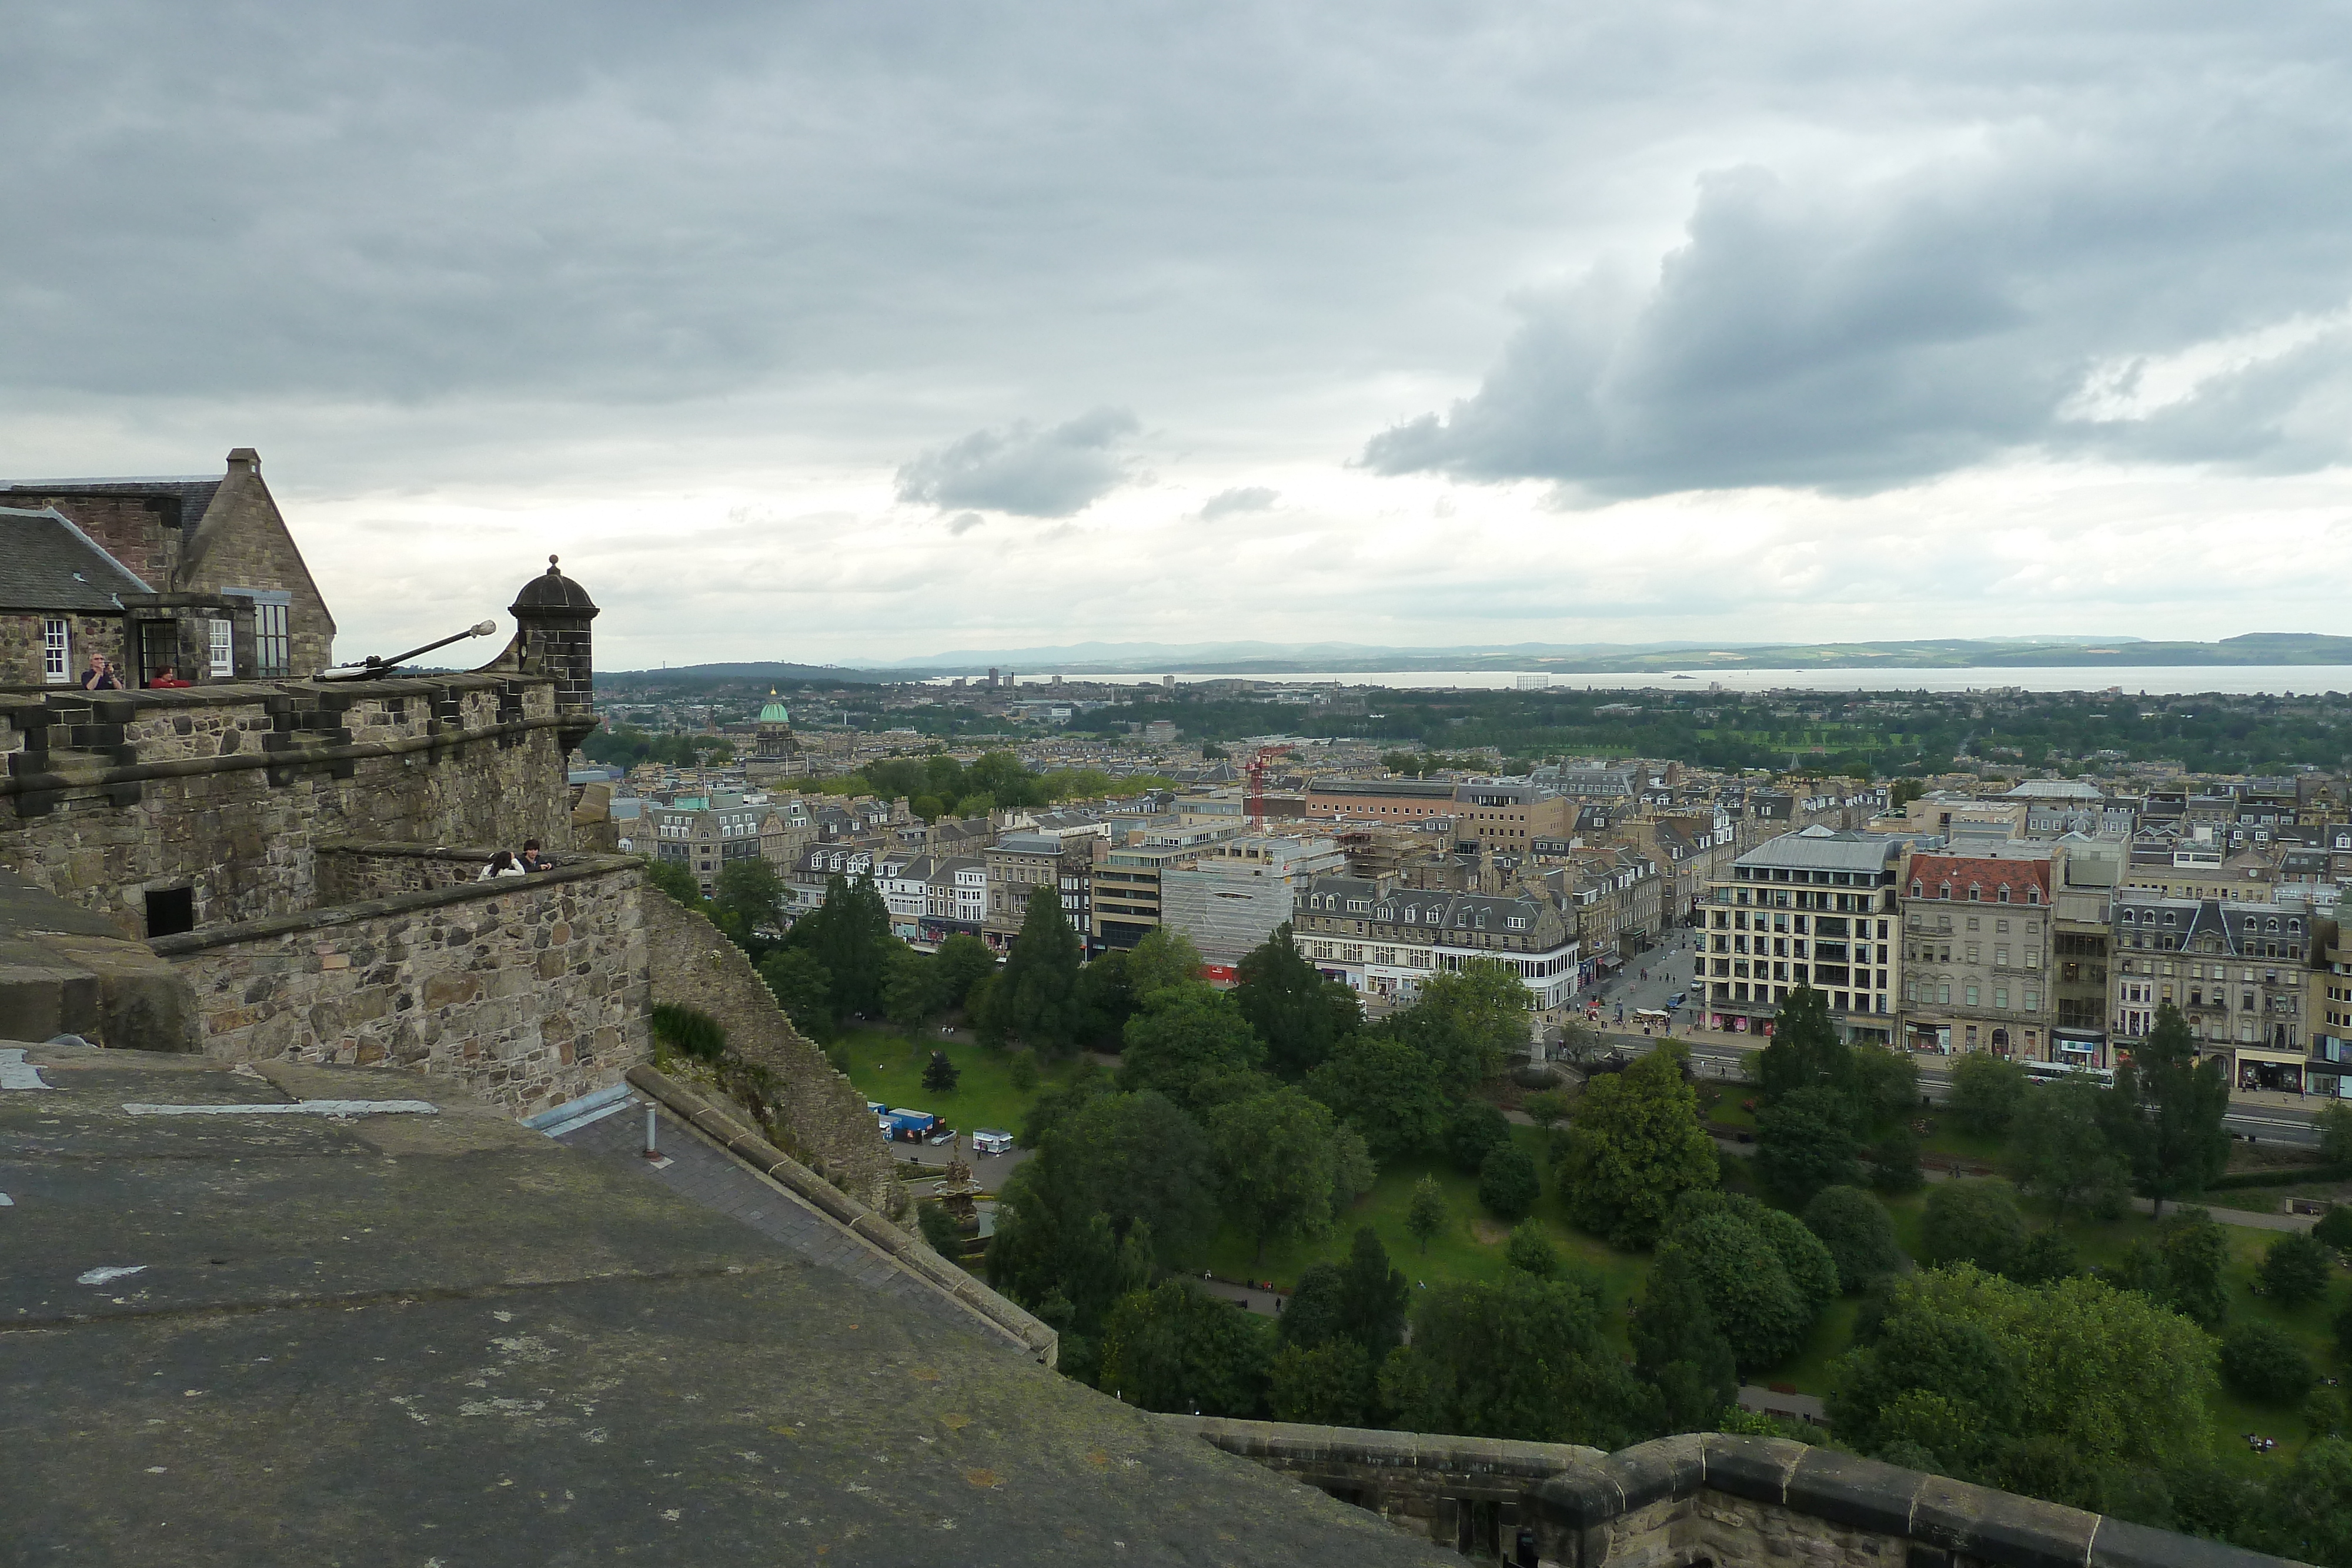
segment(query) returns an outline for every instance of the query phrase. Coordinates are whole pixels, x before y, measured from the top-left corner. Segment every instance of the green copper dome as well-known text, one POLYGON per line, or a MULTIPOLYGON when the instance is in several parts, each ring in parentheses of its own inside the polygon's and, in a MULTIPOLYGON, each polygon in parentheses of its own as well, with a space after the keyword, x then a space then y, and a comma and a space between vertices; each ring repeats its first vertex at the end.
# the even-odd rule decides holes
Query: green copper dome
POLYGON ((772 689, 770 695, 771 700, 761 710, 758 722, 761 724, 789 725, 788 708, 777 697, 777 694, 772 689))

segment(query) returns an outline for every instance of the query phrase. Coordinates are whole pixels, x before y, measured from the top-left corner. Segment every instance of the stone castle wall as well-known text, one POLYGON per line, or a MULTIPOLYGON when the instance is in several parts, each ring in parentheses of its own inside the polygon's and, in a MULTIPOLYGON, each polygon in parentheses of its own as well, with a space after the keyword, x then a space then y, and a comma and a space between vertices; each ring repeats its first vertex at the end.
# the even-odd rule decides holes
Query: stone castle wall
POLYGON ((2285 1560, 1787 1440, 1712 1433, 1664 1437, 1608 1455, 1589 1448, 1482 1438, 1174 1416, 1160 1418, 1215 1446, 1379 1512, 1401 1527, 1471 1555, 1555 1568, 2286 1568, 2285 1560))
POLYGON ((462 674, 362 683, 294 682, 102 694, 55 692, 1 699, 0 859, 33 884, 110 917, 126 936, 145 936, 145 894, 182 886, 193 891, 197 928, 298 914, 320 904, 317 846, 341 840, 402 840, 422 844, 520 846, 530 837, 560 853, 573 842, 553 685, 542 677, 462 674))
MULTIPOLYGON (((405 1067, 457 1079, 482 1097, 523 1115, 610 1084, 651 1053, 646 904, 670 902, 647 887, 635 860, 579 856, 557 870, 534 875, 393 892, 302 915, 274 917, 159 939, 150 945, 184 976, 194 991, 201 1050, 213 1058, 405 1067)), ((404 855, 402 846, 329 847, 320 857, 340 884, 389 886, 413 874, 446 880, 455 868, 446 857, 404 855)))
POLYGON ((705 917, 649 889, 644 904, 654 1000, 692 1007, 718 1020, 736 1053, 766 1071, 776 1082, 772 1110, 785 1150, 869 1206, 885 1207, 891 1166, 865 1097, 790 1021, 743 953, 705 917))

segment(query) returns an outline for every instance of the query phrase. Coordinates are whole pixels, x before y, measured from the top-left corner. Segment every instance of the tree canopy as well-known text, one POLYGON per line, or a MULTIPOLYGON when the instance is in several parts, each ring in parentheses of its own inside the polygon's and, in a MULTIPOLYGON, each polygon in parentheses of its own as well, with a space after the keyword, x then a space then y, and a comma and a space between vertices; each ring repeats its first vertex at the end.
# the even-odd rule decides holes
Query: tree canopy
POLYGON ((2200 1062, 2194 1034, 2175 1005, 2160 1002, 2150 1032, 2135 1043, 2130 1060, 2119 1069, 2114 1094, 2108 1099, 2110 1140, 2130 1165, 2137 1191, 2152 1199, 2158 1214, 2166 1202, 2196 1197, 2225 1168, 2230 1136, 2221 1124, 2230 1102, 2226 1070, 2220 1056, 2200 1062))
POLYGON ((1244 956, 1236 971, 1235 998, 1244 1015, 1267 1047, 1270 1069, 1285 1078, 1300 1078, 1328 1060, 1339 1042, 1357 1033, 1362 1026, 1361 1008, 1349 987, 1328 979, 1297 950, 1289 922, 1283 923, 1265 942, 1244 956))
POLYGON ((1591 1079, 1574 1109, 1571 1130, 1562 1148, 1559 1169, 1567 1207, 1578 1225, 1622 1249, 1644 1248, 1654 1242, 1679 1197, 1685 1192, 1713 1188, 1719 1179, 1716 1147, 1698 1120, 1696 1092, 1684 1080, 1677 1053, 1663 1047, 1638 1059, 1623 1071, 1591 1079))
POLYGON ((1003 965, 988 988, 977 1023, 984 1036, 1017 1038, 1047 1056, 1069 1051, 1078 1041, 1085 1022, 1076 992, 1084 946, 1064 914, 1057 887, 1042 883, 1031 888, 1022 927, 1003 965))

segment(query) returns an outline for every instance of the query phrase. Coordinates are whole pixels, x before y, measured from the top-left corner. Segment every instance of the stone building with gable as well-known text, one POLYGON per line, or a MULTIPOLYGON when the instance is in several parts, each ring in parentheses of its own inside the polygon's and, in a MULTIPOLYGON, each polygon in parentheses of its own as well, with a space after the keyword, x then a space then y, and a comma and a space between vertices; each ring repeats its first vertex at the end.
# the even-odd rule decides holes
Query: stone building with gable
MULTIPOLYGON (((144 685, 164 664, 189 680, 283 679, 312 674, 332 664, 335 623, 265 480, 254 448, 231 450, 223 476, 0 481, 0 508, 54 514, 67 520, 137 585, 118 591, 111 627, 89 626, 70 665, 78 674, 91 651, 103 652, 128 672, 127 685, 144 685)), ((22 660, 10 661, 20 684, 62 684, 45 673, 27 674, 22 660)), ((52 608, 7 606, 15 617, 52 608)))

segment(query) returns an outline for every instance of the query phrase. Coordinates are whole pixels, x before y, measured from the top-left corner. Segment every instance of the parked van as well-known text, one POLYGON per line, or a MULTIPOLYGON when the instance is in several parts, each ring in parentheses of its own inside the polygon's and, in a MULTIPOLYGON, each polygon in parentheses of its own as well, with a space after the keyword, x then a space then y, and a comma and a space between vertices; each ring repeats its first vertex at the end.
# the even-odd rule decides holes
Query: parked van
POLYGON ((994 1155, 1011 1152, 1014 1144, 1013 1135, 1007 1132, 984 1128, 976 1130, 971 1136, 974 1152, 979 1155, 994 1155))

